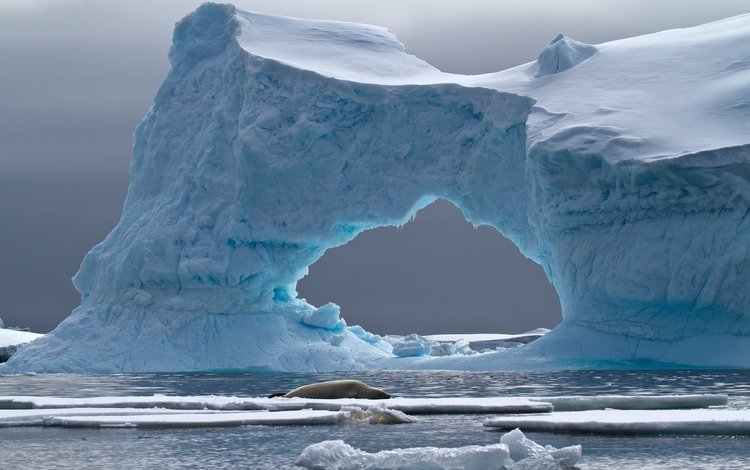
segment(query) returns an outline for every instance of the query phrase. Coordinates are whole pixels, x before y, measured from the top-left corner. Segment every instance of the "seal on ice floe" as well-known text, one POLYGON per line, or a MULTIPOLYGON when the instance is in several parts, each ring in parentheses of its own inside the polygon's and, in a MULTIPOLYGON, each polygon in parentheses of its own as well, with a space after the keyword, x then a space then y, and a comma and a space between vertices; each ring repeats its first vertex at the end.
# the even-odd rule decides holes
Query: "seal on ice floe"
POLYGON ((348 398, 379 399, 387 399, 391 396, 381 389, 372 387, 358 380, 336 380, 310 384, 299 387, 287 393, 275 393, 269 396, 269 398, 278 397, 295 398, 331 399, 348 398))

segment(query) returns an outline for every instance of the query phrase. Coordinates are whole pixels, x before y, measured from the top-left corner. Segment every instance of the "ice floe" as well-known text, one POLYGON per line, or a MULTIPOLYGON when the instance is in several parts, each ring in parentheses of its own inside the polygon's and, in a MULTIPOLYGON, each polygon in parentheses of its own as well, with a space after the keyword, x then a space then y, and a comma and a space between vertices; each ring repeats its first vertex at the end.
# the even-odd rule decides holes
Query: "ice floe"
POLYGON ((98 409, 75 409, 74 413, 56 413, 60 410, 51 410, 45 415, 34 415, 34 419, 24 420, 24 413, 31 410, 15 410, 6 420, 5 413, 0 412, 0 425, 30 425, 76 427, 204 427, 227 426, 260 425, 340 424, 348 421, 352 413, 345 411, 335 412, 319 410, 302 410, 273 412, 267 411, 203 411, 199 410, 183 411, 156 409, 139 409, 136 414, 132 408, 125 413, 120 410, 108 413, 100 413, 98 409))
POLYGON ((694 395, 660 395, 632 396, 614 395, 541 397, 533 399, 552 404, 555 411, 575 411, 611 409, 630 410, 669 409, 683 409, 704 408, 712 406, 722 406, 728 404, 729 396, 720 394, 698 394, 694 395))
POLYGON ((381 404, 367 408, 355 407, 343 407, 338 411, 304 409, 300 410, 278 411, 259 410, 249 411, 184 410, 157 408, 66 408, 44 409, 0 409, 0 427, 19 426, 105 427, 205 427, 259 425, 364 424, 397 424, 414 422, 415 418, 408 416, 400 411, 392 410, 381 404))
POLYGON ((174 396, 155 395, 149 396, 98 397, 80 398, 17 396, 0 396, 0 409, 33 409, 90 408, 106 407, 111 408, 150 408, 154 407, 183 410, 253 410, 286 411, 307 409, 337 411, 345 407, 369 408, 382 403, 390 409, 412 414, 488 414, 511 413, 540 413, 552 411, 553 406, 549 403, 521 397, 491 397, 471 398, 459 397, 437 398, 393 398, 385 400, 353 399, 320 399, 208 396, 174 396))
POLYGON ((698 434, 727 435, 750 434, 750 409, 737 410, 729 409, 663 410, 607 410, 557 412, 543 415, 511 416, 496 417, 485 421, 484 426, 505 429, 519 428, 525 431, 576 433, 615 434, 698 434))
POLYGON ((184 426, 234 426, 260 424, 288 425, 293 424, 390 424, 415 422, 414 414, 488 414, 505 415, 485 421, 485 426, 506 429, 520 428, 526 430, 545 431, 629 433, 685 433, 750 434, 750 410, 739 410, 708 408, 727 405, 730 399, 725 395, 698 395, 628 396, 612 395, 608 396, 508 397, 458 397, 420 398, 398 397, 385 400, 275 398, 223 396, 168 396, 164 395, 78 398, 17 396, 0 396, 0 426, 78 426, 82 427, 139 426, 157 427, 184 426))

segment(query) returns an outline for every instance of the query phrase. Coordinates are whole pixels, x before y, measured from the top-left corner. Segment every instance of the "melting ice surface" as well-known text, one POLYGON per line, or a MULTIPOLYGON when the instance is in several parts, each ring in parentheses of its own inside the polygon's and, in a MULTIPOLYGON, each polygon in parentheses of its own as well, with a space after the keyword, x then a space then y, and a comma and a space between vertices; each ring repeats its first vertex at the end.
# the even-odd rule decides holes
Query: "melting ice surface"
POLYGON ((749 256, 750 136, 750 15, 592 46, 559 35, 532 63, 501 72, 476 76, 447 74, 406 53, 402 44, 384 28, 347 23, 291 19, 245 12, 226 5, 205 4, 176 25, 169 57, 172 67, 136 133, 130 185, 121 221, 105 240, 87 254, 74 280, 83 302, 56 330, 19 351, 2 371, 103 371, 279 370, 300 371, 380 368, 507 369, 639 364, 746 367, 750 365, 750 260, 749 256), (543 338, 519 349, 469 356, 397 357, 382 338, 345 324, 335 303, 316 308, 296 296, 295 285, 326 249, 346 243, 365 229, 399 224, 437 198, 449 199, 473 225, 490 225, 512 240, 525 255, 541 265, 560 296, 564 322, 543 338))

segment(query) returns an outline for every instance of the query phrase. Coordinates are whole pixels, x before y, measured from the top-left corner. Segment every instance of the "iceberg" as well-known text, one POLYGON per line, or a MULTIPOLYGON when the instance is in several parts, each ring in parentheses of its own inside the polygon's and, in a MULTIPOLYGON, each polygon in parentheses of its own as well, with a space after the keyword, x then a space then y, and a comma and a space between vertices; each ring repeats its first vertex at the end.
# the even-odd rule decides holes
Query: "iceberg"
POLYGON ((534 62, 500 72, 474 76, 443 73, 413 55, 385 28, 350 23, 293 19, 245 12, 232 6, 206 3, 176 24, 169 56, 172 67, 135 135, 130 184, 121 220, 112 232, 86 255, 74 280, 82 304, 52 332, 19 350, 0 371, 95 372, 246 370, 314 371, 377 368, 440 368, 587 367, 594 359, 622 365, 640 361, 710 367, 750 367, 750 255, 750 102, 749 15, 592 46, 559 35, 534 62), (316 308, 297 296, 296 283, 327 249, 345 244, 366 229, 406 223, 414 213, 440 197, 453 203, 472 224, 493 226, 542 267, 560 296, 563 323, 530 345, 472 356, 395 357, 385 340, 346 324, 335 303, 316 308))

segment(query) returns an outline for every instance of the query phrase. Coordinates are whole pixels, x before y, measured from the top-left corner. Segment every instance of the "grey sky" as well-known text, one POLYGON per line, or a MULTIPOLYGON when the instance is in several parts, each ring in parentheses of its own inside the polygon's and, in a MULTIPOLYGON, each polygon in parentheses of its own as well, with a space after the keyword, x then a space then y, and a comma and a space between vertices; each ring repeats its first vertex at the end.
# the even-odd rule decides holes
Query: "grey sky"
MULTIPOLYGON (((202 2, 190 0, 104 2, 93 0, 1 0, 0 5, 0 315, 6 324, 26 326, 46 333, 80 302, 70 280, 88 249, 101 240, 118 221, 127 186, 132 133, 169 68, 166 56, 174 23, 202 2)), ((523 259, 509 242, 490 229, 473 230, 448 203, 428 208, 402 230, 386 229, 365 233, 348 245, 331 251, 311 269, 311 276, 301 283, 300 293, 316 305, 330 300, 339 303, 349 324, 359 323, 376 332, 520 331, 539 326, 551 327, 561 319, 556 297, 538 267, 523 259)), ((342 1, 267 1, 236 1, 241 8, 275 14, 372 23, 386 26, 399 36, 408 51, 446 71, 468 73, 492 72, 534 59, 539 50, 560 31, 582 42, 596 43, 649 32, 702 23, 750 11, 750 0, 681 1, 611 0, 542 1, 538 0, 428 0, 360 2, 342 1)))

